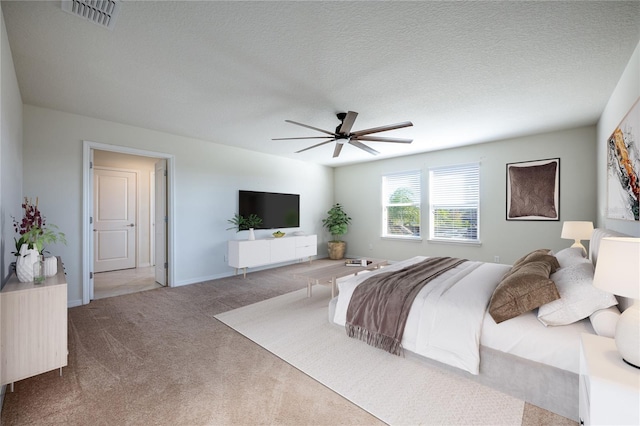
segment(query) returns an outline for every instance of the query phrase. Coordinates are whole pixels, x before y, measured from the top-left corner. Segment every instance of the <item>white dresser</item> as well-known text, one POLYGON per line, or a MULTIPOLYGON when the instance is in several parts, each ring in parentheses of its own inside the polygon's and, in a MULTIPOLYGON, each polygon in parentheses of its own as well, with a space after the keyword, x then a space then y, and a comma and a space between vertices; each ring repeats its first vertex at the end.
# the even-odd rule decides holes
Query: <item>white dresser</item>
POLYGON ((36 375, 66 366, 68 353, 67 340, 67 286, 66 277, 61 260, 58 257, 58 271, 56 275, 48 278, 41 285, 30 282, 20 283, 14 273, 0 292, 1 314, 1 384, 12 384, 17 381, 36 375))
POLYGON ((317 255, 317 235, 294 235, 280 238, 273 238, 250 240, 228 240, 228 262, 229 266, 236 268, 236 274, 239 268, 244 270, 244 276, 246 276, 246 268, 262 266, 296 260, 307 259, 311 260, 311 257, 317 255))

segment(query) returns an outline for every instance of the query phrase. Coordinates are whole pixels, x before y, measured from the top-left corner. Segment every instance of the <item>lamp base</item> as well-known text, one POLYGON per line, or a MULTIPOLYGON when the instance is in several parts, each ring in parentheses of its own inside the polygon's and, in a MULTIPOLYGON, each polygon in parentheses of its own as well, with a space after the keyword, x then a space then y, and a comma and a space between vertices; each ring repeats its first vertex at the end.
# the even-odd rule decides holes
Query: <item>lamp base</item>
POLYGON ((636 365, 635 365, 631 363, 625 359, 623 357, 623 361, 630 366, 634 367, 635 368, 640 369, 640 366, 636 365))
POLYGON ((587 253, 586 249, 582 243, 581 244, 581 240, 579 240, 575 239, 575 241, 571 248, 581 248, 583 252, 583 254, 585 254, 587 253))
POLYGON ((634 300, 633 305, 626 309, 619 318, 616 326, 615 341, 618 351, 626 363, 640 369, 640 304, 638 300, 634 300))

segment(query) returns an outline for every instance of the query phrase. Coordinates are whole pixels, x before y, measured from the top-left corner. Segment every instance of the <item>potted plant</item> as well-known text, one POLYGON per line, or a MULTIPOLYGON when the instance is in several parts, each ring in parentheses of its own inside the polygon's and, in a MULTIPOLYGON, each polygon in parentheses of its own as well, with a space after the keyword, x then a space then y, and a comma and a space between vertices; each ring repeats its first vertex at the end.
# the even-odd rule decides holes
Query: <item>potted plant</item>
POLYGON ((47 224, 45 219, 38 208, 38 198, 34 205, 31 200, 25 197, 22 207, 24 211, 23 218, 19 223, 14 217, 13 220, 14 229, 21 236, 18 238, 14 238, 16 249, 14 253, 17 258, 15 268, 18 279, 22 282, 33 280, 33 274, 32 265, 37 261, 43 261, 45 265, 45 272, 46 276, 56 275, 57 260, 53 257, 45 259, 43 255, 45 251, 44 249, 46 244, 61 243, 66 244, 65 234, 58 231, 58 226, 51 224, 47 224))
POLYGON ((237 232, 245 230, 249 230, 249 240, 254 240, 255 236, 253 231, 255 227, 259 226, 262 222, 261 218, 255 214, 251 214, 247 217, 243 217, 241 214, 236 213, 232 219, 228 220, 228 222, 234 225, 226 230, 236 229, 236 233, 237 232))
POLYGON ((344 257, 346 250, 346 243, 340 239, 342 235, 347 233, 351 219, 344 210, 342 205, 336 203, 327 213, 328 216, 322 221, 324 227, 328 229, 332 236, 332 240, 328 241, 328 251, 330 259, 338 260, 344 257))

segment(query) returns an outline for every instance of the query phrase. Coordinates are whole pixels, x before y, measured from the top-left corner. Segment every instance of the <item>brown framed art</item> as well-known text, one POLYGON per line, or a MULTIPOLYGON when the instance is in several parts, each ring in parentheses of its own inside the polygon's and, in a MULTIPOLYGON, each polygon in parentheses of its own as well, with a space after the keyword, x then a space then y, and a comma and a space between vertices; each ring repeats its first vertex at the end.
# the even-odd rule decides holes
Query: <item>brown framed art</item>
POLYGON ((506 192, 506 220, 559 221, 560 158, 540 160, 514 163, 507 163, 506 168, 506 179, 507 183, 506 192))

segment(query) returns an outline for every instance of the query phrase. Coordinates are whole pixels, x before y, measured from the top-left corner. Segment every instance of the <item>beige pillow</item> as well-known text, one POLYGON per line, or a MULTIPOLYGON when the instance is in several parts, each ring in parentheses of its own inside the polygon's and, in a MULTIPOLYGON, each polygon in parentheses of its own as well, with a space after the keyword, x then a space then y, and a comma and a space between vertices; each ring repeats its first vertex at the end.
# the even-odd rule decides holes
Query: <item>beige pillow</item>
POLYGON ((549 278, 551 266, 548 262, 542 261, 524 263, 515 271, 503 279, 494 290, 489 306, 489 312, 493 319, 497 323, 513 318, 560 298, 559 293, 554 282, 549 278))

